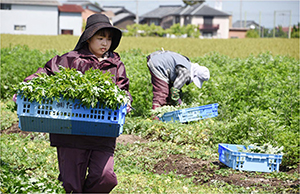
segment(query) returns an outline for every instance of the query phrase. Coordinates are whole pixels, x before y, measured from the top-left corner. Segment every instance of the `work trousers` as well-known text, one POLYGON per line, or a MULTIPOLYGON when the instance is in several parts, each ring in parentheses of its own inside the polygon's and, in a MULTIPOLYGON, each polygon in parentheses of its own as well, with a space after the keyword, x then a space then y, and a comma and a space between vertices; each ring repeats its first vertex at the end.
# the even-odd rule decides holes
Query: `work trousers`
POLYGON ((152 109, 154 109, 158 107, 166 105, 170 105, 181 104, 183 100, 179 99, 177 103, 173 102, 170 97, 170 88, 172 87, 172 83, 168 83, 161 79, 156 76, 151 70, 148 65, 148 67, 151 75, 151 81, 153 88, 153 94, 152 105, 152 109))
POLYGON ((114 166, 113 153, 91 150, 79 149, 75 148, 57 147, 57 151, 58 159, 60 174, 58 179, 63 182, 63 186, 67 194, 68 193, 109 193, 117 184, 117 178, 114 172, 113 167, 114 166))

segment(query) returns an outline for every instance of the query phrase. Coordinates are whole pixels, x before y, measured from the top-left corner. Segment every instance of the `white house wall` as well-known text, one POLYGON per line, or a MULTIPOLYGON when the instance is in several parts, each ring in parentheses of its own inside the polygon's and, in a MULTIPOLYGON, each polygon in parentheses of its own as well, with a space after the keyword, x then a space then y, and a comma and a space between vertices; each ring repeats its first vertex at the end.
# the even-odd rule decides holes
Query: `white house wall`
POLYGON ((62 12, 60 13, 59 24, 60 27, 59 34, 61 34, 61 29, 66 30, 73 30, 73 35, 78 36, 82 35, 81 34, 82 25, 83 21, 82 20, 81 13, 70 13, 62 12))
POLYGON ((204 21, 203 17, 193 17, 191 23, 194 25, 200 26, 199 25, 204 23, 204 21))
POLYGON ((1 21, 0 28, 0 33, 17 34, 45 35, 58 35, 58 10, 57 6, 50 6, 28 5, 11 5, 11 10, 0 10, 1 21), (15 25, 23 26, 21 30, 15 30, 15 25))
POLYGON ((219 24, 219 31, 218 29, 217 34, 216 36, 218 37, 212 37, 215 38, 228 39, 229 35, 229 18, 214 17, 213 22, 213 24, 219 24))

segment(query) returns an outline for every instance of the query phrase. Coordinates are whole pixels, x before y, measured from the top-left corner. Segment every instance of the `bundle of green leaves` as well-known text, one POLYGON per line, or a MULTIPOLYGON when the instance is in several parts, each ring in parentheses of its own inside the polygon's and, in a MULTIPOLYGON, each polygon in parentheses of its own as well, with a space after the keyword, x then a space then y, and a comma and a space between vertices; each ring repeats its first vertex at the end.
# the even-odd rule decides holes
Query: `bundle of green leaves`
POLYGON ((258 143, 253 143, 255 144, 250 144, 247 148, 246 150, 242 148, 238 147, 238 150, 242 152, 256 153, 271 154, 283 154, 283 152, 282 152, 284 148, 283 146, 279 147, 273 147, 270 143, 266 143, 261 146, 258 145, 258 143))
POLYGON ((151 110, 150 109, 151 114, 156 116, 161 117, 166 113, 188 108, 196 107, 200 106, 199 103, 193 103, 189 104, 189 105, 183 102, 183 103, 177 106, 167 105, 159 107, 155 108, 157 109, 151 110))
POLYGON ((57 100, 58 101, 62 98, 66 100, 72 100, 79 99, 83 105, 89 108, 90 107, 95 108, 98 102, 108 108, 115 110, 121 105, 127 104, 130 101, 125 91, 120 89, 116 84, 114 84, 111 78, 111 74, 108 72, 104 73, 99 70, 91 69, 83 73, 74 69, 60 67, 60 72, 57 72, 54 76, 49 76, 44 73, 38 74, 38 77, 34 78, 27 82, 22 82, 16 85, 15 89, 16 93, 29 99, 31 102, 35 100, 40 103, 45 98, 57 100))

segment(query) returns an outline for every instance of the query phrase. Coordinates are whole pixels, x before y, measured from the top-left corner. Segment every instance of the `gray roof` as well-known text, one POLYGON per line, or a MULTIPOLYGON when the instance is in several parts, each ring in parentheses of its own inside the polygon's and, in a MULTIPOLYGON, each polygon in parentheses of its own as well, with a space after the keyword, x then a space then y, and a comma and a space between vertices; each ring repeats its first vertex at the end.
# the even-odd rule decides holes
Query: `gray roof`
POLYGON ((54 0, 1 0, 1 3, 11 4, 15 4, 30 5, 42 5, 57 6, 61 5, 58 1, 54 0))
POLYGON ((177 15, 180 11, 183 8, 179 5, 162 5, 157 8, 151 11, 146 13, 139 17, 146 18, 161 18, 170 15, 177 15))
POLYGON ((222 11, 215 9, 203 4, 200 3, 190 6, 183 7, 179 5, 168 5, 170 6, 164 5, 166 6, 161 6, 141 16, 141 17, 146 18, 162 18, 169 15, 174 15, 189 16, 187 15, 194 16, 230 16, 230 14, 228 14, 222 11))
POLYGON ((123 20, 127 18, 132 18, 133 20, 135 19, 135 15, 130 13, 123 13, 119 14, 112 18, 112 21, 114 25, 123 20))
POLYGON ((202 16, 230 16, 230 14, 218 10, 203 4, 196 4, 192 6, 190 6, 190 8, 183 13, 181 13, 181 15, 185 15, 202 16))
POLYGON ((122 13, 127 13, 134 14, 128 10, 123 6, 103 6, 103 8, 102 6, 103 10, 107 11, 111 11, 116 15, 118 15, 122 13))
POLYGON ((237 20, 236 22, 232 24, 232 27, 235 28, 239 28, 250 27, 252 25, 258 26, 260 25, 255 22, 256 21, 250 20, 246 20, 246 24, 245 26, 245 22, 244 20, 240 21, 242 20, 237 20), (242 23, 242 27, 241 25, 242 23))

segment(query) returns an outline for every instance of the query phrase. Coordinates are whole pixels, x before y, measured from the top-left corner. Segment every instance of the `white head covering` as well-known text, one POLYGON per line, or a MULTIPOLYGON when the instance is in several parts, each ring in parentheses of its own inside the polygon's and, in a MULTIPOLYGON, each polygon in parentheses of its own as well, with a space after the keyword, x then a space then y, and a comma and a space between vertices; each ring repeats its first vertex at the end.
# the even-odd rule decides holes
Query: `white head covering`
POLYGON ((201 88, 204 81, 208 81, 210 77, 210 73, 208 69, 208 68, 204 67, 206 66, 201 66, 196 63, 191 63, 191 78, 194 84, 199 88, 201 88))

